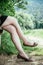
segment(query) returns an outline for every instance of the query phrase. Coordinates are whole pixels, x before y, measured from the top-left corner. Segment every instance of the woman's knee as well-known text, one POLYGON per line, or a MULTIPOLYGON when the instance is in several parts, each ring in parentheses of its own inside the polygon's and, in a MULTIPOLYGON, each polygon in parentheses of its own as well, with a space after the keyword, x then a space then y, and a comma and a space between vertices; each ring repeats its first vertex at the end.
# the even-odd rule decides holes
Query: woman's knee
POLYGON ((16 32, 16 28, 13 26, 11 26, 11 34, 14 34, 16 32))
POLYGON ((12 35, 16 30, 16 29, 13 25, 10 25, 3 27, 3 29, 11 33, 12 35))

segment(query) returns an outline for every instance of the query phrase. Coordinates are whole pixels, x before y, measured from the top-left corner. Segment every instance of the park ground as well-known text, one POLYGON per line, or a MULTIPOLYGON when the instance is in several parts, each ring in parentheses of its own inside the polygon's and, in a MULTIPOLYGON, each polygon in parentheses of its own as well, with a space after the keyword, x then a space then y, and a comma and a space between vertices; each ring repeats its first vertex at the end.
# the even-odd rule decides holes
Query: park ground
POLYGON ((21 59, 17 59, 16 55, 12 55, 8 56, 9 55, 2 55, 4 54, 0 55, 0 65, 43 65, 43 56, 33 56, 31 57, 35 60, 32 62, 25 62, 25 61, 21 59))

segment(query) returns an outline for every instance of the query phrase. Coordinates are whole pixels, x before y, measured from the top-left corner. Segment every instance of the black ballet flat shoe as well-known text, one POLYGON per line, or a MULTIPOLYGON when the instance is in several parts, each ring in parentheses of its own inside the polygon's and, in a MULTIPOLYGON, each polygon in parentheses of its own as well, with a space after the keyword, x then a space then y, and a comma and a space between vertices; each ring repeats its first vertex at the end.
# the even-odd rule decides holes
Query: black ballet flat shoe
POLYGON ((34 44, 32 45, 27 45, 23 43, 24 46, 28 46, 33 47, 37 46, 38 44, 34 42, 34 44))
POLYGON ((27 59, 28 58, 22 57, 19 53, 17 56, 18 59, 22 59, 26 62, 33 62, 33 60, 31 58, 27 59))

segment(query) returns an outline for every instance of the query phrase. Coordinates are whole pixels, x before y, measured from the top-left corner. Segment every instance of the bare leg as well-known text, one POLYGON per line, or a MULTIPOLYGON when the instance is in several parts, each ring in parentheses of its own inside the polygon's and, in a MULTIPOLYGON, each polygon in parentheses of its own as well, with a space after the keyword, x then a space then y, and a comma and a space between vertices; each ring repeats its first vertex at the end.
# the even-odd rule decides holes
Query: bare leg
MULTIPOLYGON (((34 44, 30 44, 28 40, 27 39, 24 35, 19 25, 17 20, 13 17, 8 16, 7 20, 6 20, 2 26, 2 27, 6 26, 10 24, 14 26, 15 27, 16 27, 19 37, 23 40, 24 44, 29 46, 30 45, 30 46, 34 44)), ((37 44, 36 43, 36 45, 37 45, 37 44)))
POLYGON ((19 36, 23 41, 25 45, 33 47, 38 45, 36 44, 38 43, 30 43, 25 36, 22 31, 19 24, 18 23, 17 19, 15 19, 15 23, 12 19, 12 25, 14 25, 16 27, 17 31, 17 32, 19 36))
POLYGON ((20 55, 28 59, 28 57, 23 50, 21 45, 20 40, 15 27, 11 25, 10 25, 3 27, 3 29, 8 31, 11 35, 12 40, 14 43, 19 52, 20 55))

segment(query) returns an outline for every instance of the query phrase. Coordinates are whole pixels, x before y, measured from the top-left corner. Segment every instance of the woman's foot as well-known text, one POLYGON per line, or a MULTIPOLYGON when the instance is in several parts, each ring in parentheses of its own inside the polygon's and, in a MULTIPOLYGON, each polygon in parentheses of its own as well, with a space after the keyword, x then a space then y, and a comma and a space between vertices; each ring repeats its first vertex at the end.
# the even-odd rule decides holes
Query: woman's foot
POLYGON ((34 42, 33 44, 30 44, 28 41, 27 44, 25 44, 23 43, 24 46, 28 46, 33 47, 37 46, 38 44, 34 42))
POLYGON ((18 59, 22 59, 26 62, 33 62, 33 60, 32 60, 30 56, 30 58, 26 58, 19 54, 17 56, 18 59))

